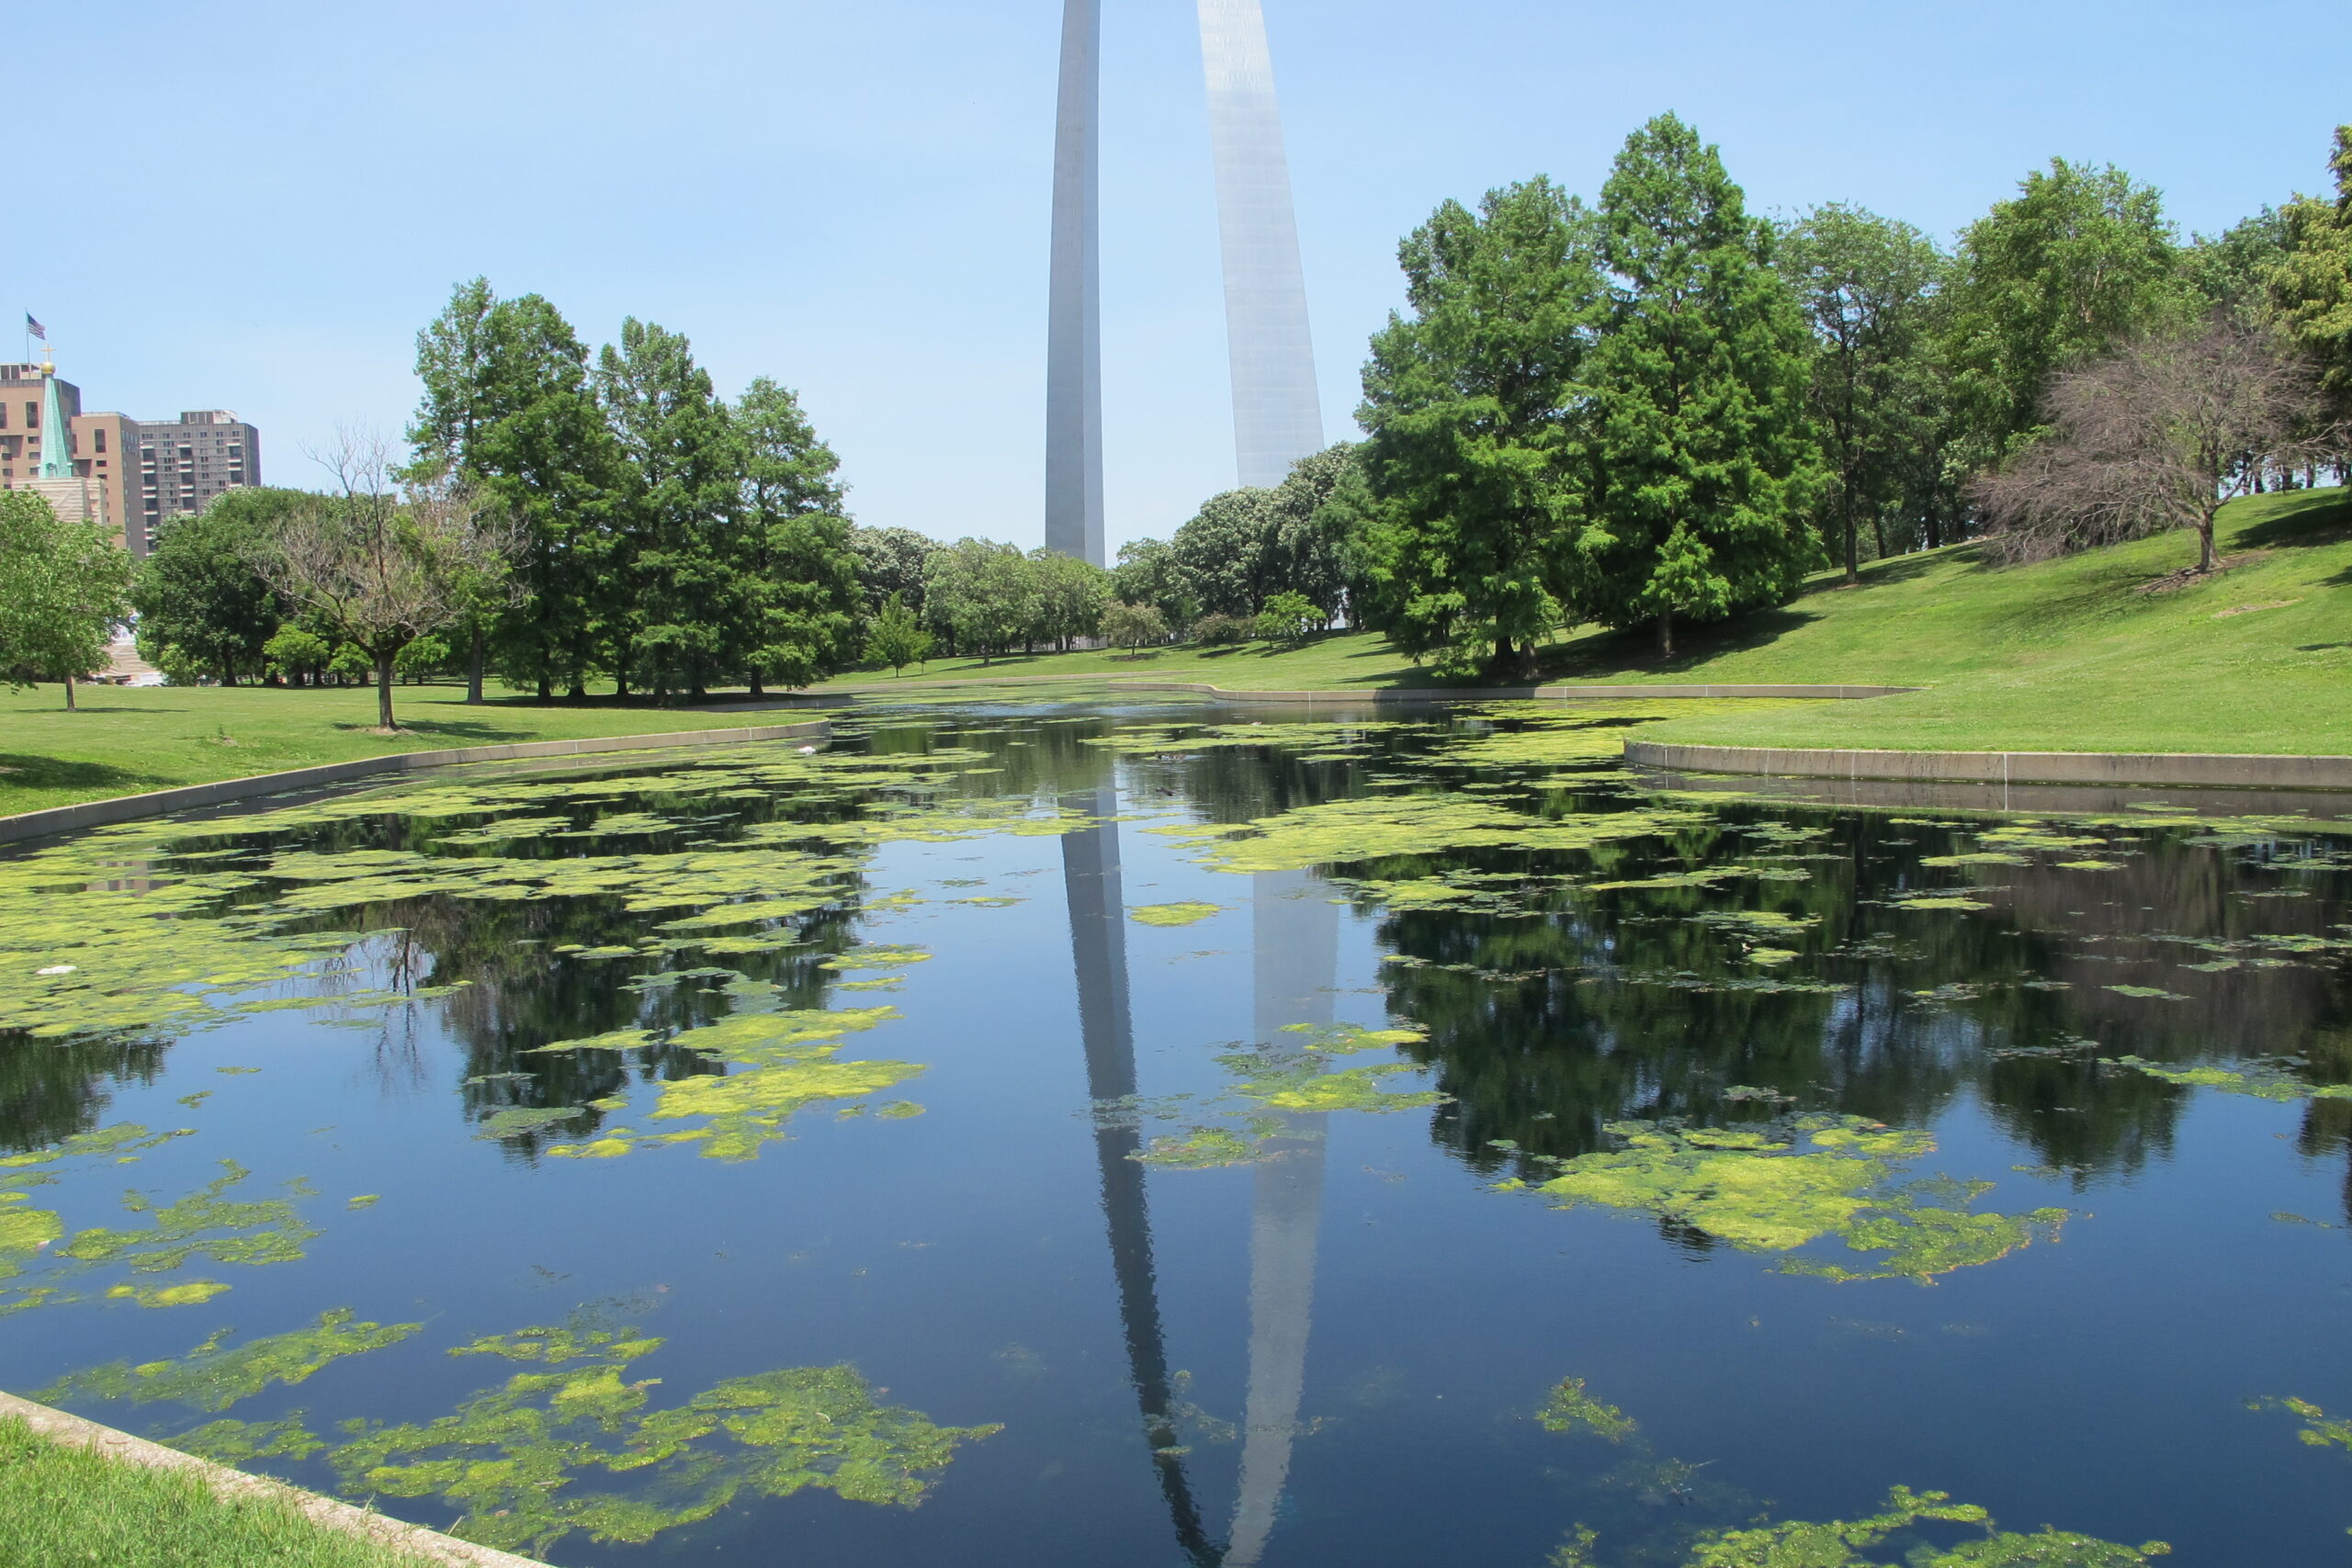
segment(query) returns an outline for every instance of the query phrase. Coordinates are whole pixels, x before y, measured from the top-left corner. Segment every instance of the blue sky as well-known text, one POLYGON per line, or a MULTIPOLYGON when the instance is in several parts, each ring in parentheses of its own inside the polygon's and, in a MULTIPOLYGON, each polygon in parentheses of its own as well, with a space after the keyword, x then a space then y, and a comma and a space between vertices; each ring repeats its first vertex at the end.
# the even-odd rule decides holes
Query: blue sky
MULTIPOLYGON (((229 406, 261 425, 269 479, 317 483, 302 454, 346 422, 399 430, 413 400, 413 335, 462 276, 548 296, 593 344, 631 313, 687 333, 726 393, 762 373, 796 387, 840 453, 861 521, 1039 541, 1046 241, 1058 0, 740 0, 181 4, 117 0, 11 11, 19 113, 11 242, 0 249, 0 305, 39 314, 90 406, 166 419, 182 408, 229 406)), ((1524 0, 1264 0, 1291 151, 1329 433, 1349 434, 1364 342, 1398 299, 1395 243, 1439 200, 1544 172, 1589 197, 1627 130, 1671 107, 1716 141, 1758 211, 1852 200, 1949 236, 2052 154, 2115 163, 2161 187, 2184 229, 2213 231, 2297 189, 2321 188, 2330 128, 2352 116, 2341 68, 2341 5, 2271 3, 1691 4, 1630 7, 1524 0)), ((1233 475, 1219 283, 1195 18, 1187 0, 1105 0, 1104 322, 1109 535, 1166 534, 1233 475)))

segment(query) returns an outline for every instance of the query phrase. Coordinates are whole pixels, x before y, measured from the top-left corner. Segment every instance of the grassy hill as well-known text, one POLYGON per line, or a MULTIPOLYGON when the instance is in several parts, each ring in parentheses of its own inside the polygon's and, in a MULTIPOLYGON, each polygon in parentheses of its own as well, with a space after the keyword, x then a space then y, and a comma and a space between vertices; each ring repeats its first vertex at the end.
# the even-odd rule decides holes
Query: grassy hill
MULTIPOLYGON (((1922 685, 1918 694, 1867 701, 1716 712, 1660 726, 1656 737, 1713 743, 1936 750, 2197 750, 2352 754, 2352 494, 2326 490, 2251 498, 2224 509, 2218 534, 2227 570, 2207 580, 2179 579, 2197 556, 2192 536, 2173 534, 2041 564, 1998 568, 1970 545, 1873 562, 1852 589, 1825 573, 1792 605, 1718 627, 1686 630, 1677 659, 1661 662, 1647 634, 1577 633, 1544 650, 1545 679, 1616 682, 1799 682, 1922 685)), ((1298 650, 1175 649, 1138 660, 1100 653, 932 662, 926 677, 1113 674, 1214 682, 1234 689, 1349 688, 1430 684, 1433 678, 1369 634, 1330 636, 1298 650)), ((836 686, 900 684, 869 674, 843 678, 836 686)))

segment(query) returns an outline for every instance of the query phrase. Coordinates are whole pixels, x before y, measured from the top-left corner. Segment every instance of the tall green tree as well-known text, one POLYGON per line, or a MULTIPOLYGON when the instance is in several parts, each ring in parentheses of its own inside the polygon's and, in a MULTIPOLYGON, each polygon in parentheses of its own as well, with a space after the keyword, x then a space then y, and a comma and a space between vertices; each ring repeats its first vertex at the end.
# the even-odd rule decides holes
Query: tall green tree
POLYGON ((1200 600, 1170 543, 1157 538, 1143 538, 1122 544, 1113 573, 1114 595, 1123 604, 1151 607, 1158 613, 1164 631, 1183 632, 1201 614, 1200 600))
POLYGON ((858 558, 859 580, 866 597, 866 614, 878 616, 885 606, 896 603, 919 616, 922 611, 925 588, 925 562, 940 543, 914 530, 902 527, 874 527, 852 523, 849 544, 858 558))
POLYGON ((2280 328, 2320 365, 2324 387, 2336 417, 2352 421, 2352 125, 2338 126, 2329 166, 2336 187, 2333 200, 2300 197, 2284 209, 2284 253, 2266 279, 2267 296, 2280 328))
POLYGON ((856 659, 863 595, 834 452, 818 436, 793 392, 767 378, 754 378, 734 406, 732 419, 742 462, 738 577, 742 593, 741 658, 754 697, 767 682, 802 687, 856 659))
POLYGON ((1040 619, 1034 564, 1013 545, 967 537, 933 552, 927 562, 926 620, 947 637, 955 655, 981 654, 984 662, 1022 644, 1040 619))
POLYGON ((1935 358, 1935 313, 1948 260, 1931 240, 1911 225, 1855 208, 1831 203, 1809 211, 1781 236, 1778 266, 1796 290, 1815 340, 1807 398, 1828 476, 1818 515, 1824 535, 1840 544, 1847 581, 1858 581, 1860 530, 1869 525, 1879 557, 1886 555, 1885 522, 1914 506, 1917 478, 1928 464, 1939 468, 1942 378, 1935 358))
POLYGON ((1592 580, 1597 616, 1615 625, 1654 624, 1662 657, 1672 657, 1675 621, 1709 621, 1792 598, 1815 554, 1808 520, 1820 483, 1820 460, 1804 407, 1814 351, 1795 294, 1773 267, 1773 230, 1746 212, 1743 190, 1728 176, 1716 148, 1670 113, 1634 132, 1617 157, 1600 202, 1600 255, 1611 281, 1601 330, 1586 371, 1597 402, 1591 454, 1596 513, 1579 546, 1592 580))
POLYGON ((1210 497, 1175 533, 1170 544, 1173 558, 1202 613, 1252 616, 1267 594, 1276 590, 1272 580, 1279 526, 1272 489, 1242 487, 1210 497))
POLYGON ((2110 164, 2100 168, 2053 158, 2048 170, 2029 175, 2016 197, 1998 203, 1962 233, 1951 281, 1943 331, 1963 468, 1973 471, 1991 466, 2039 428, 2051 378, 2061 369, 2106 355, 2134 336, 2184 324, 2197 308, 2184 279, 2174 228, 2164 215, 2160 193, 2110 164))
POLYGON ((625 320, 619 344, 602 349, 595 372, 598 392, 630 469, 622 505, 628 538, 607 570, 606 625, 614 663, 625 683, 633 679, 662 700, 679 691, 698 699, 740 665, 729 634, 738 625, 741 462, 739 435, 707 372, 695 363, 688 339, 651 323, 625 320))
POLYGON ((469 700, 480 700, 484 655, 492 653, 508 679, 536 686, 542 701, 560 683, 575 701, 584 696, 585 681, 601 664, 609 600, 603 589, 615 562, 623 467, 621 453, 590 383, 586 350, 559 310, 537 294, 500 301, 481 277, 457 288, 447 309, 420 333, 416 368, 424 390, 408 434, 421 472, 448 470, 509 519, 518 541, 510 603, 471 613, 457 633, 469 647, 469 700))
POLYGON ((1272 494, 1273 530, 1269 596, 1284 592, 1301 594, 1314 606, 1316 624, 1325 627, 1348 615, 1351 582, 1349 566, 1355 513, 1350 507, 1330 505, 1333 496, 1356 475, 1360 450, 1353 443, 1340 443, 1298 460, 1272 494))
POLYGON ((27 491, 0 491, 0 681, 22 684, 26 676, 62 681, 68 710, 76 707, 74 682, 104 665, 110 638, 130 615, 131 558, 95 524, 61 519, 43 497, 27 491))
POLYGON ((290 605, 265 581, 254 565, 286 519, 317 500, 306 491, 254 486, 230 490, 219 494, 202 512, 165 521, 146 558, 139 563, 132 591, 140 650, 150 662, 209 671, 226 686, 234 685, 241 674, 262 680, 268 665, 267 645, 292 613, 290 605))
POLYGON ((1488 192, 1476 213, 1448 200, 1399 247, 1411 316, 1395 315, 1373 339, 1358 422, 1370 433, 1360 457, 1374 509, 1361 546, 1371 618, 1406 652, 1464 657, 1485 649, 1495 671, 1514 674, 1532 662, 1534 643, 1570 615, 1574 542, 1585 519, 1588 490, 1581 451, 1584 363, 1600 288, 1592 220, 1577 200, 1542 178, 1488 192))
POLYGON ((1090 562, 1042 547, 1031 553, 1030 562, 1035 595, 1035 621, 1033 627, 1035 637, 1067 651, 1076 638, 1096 636, 1100 630, 1103 615, 1114 596, 1112 573, 1090 562))

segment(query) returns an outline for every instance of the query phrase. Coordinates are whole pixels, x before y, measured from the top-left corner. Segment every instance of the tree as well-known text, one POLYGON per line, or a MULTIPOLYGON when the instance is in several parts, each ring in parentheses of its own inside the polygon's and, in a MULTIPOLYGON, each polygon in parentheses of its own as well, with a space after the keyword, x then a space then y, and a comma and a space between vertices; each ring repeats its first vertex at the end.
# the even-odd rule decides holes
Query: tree
POLYGON ((210 671, 224 686, 234 685, 241 672, 261 680, 270 660, 267 647, 290 612, 288 604, 257 572, 252 563, 287 517, 313 503, 317 497, 300 491, 259 487, 225 490, 200 513, 166 520, 147 557, 139 563, 132 591, 141 655, 160 667, 166 663, 210 671))
POLYGON ((424 389, 409 432, 419 474, 452 471, 477 495, 497 505, 513 525, 517 540, 510 607, 470 615, 461 632, 469 652, 469 701, 481 701, 484 660, 492 650, 509 679, 535 684, 543 702, 559 682, 578 701, 608 638, 620 493, 625 482, 621 453, 590 384, 586 350, 558 310, 537 294, 497 301, 484 278, 459 285, 444 313, 419 334, 416 370, 424 389))
POLYGON ((104 665, 110 637, 129 619, 132 558, 95 524, 61 519, 43 497, 28 491, 0 491, 0 680, 23 684, 19 672, 62 682, 67 709, 76 708, 74 681, 104 665))
POLYGON ((2145 337, 2121 352, 2057 378, 2048 401, 2049 432, 1978 485, 1979 504, 1997 528, 1993 543, 2007 559, 2034 559, 2179 527, 2194 527, 2199 537, 2199 572, 2214 570, 2213 516, 2225 501, 2250 491, 2265 468, 2294 466, 2329 449, 2329 433, 2317 430, 2323 402, 2319 377, 2311 364, 2267 331, 2217 310, 2198 331, 2145 337))
POLYGON ((2260 318, 2267 303, 2267 280, 2286 259, 2290 246, 2287 216, 2267 206, 2217 236, 2196 235, 2180 258, 2185 284, 2205 310, 2222 310, 2250 321, 2260 318))
POLYGON ((1269 599, 1256 618, 1255 628, 1260 638, 1287 646, 1301 645, 1315 628, 1320 615, 1314 604, 1303 593, 1293 591, 1282 592, 1269 599))
POLYGON ((815 434, 792 391, 763 377, 754 379, 737 401, 732 418, 743 464, 738 575, 744 596, 741 658, 755 697, 767 679, 797 688, 843 667, 855 656, 863 594, 836 473, 839 458, 815 434))
POLYGON ((1586 517, 1587 491, 1578 435, 1586 399, 1580 381, 1599 288, 1591 219, 1579 203, 1543 178, 1489 192, 1476 213, 1448 200, 1399 247, 1411 317, 1396 316, 1374 337, 1358 420, 1370 434, 1360 456, 1374 509, 1361 551, 1374 621, 1411 654, 1491 649, 1490 667, 1515 674, 1532 661, 1535 639, 1562 624, 1572 598, 1573 540, 1586 517))
POLYGON ((2352 419, 2352 124, 2337 127, 2329 165, 2336 186, 2333 201, 2299 197, 2285 208, 2284 254, 2266 277, 2267 298, 2282 330, 2320 365, 2323 382, 2337 418, 2352 419))
POLYGON ((1151 604, 1117 602, 1109 606, 1102 617, 1102 633, 1112 644, 1127 649, 1130 657, 1138 657, 1142 648, 1165 642, 1169 634, 1166 620, 1157 607, 1151 604))
POLYGON ((737 547, 741 459, 729 413, 683 336, 632 318, 624 321, 620 344, 601 350, 595 377, 599 394, 630 468, 623 507, 630 539, 606 574, 613 598, 607 623, 613 660, 626 683, 633 675, 661 699, 682 688, 699 701, 712 682, 738 664, 729 640, 733 611, 741 601, 737 547))
POLYGON ((1269 592, 1299 592, 1313 604, 1317 627, 1326 627, 1349 614, 1351 581, 1349 566, 1358 513, 1351 506, 1332 504, 1333 497, 1357 476, 1359 447, 1353 443, 1340 443, 1299 459, 1271 497, 1273 528, 1267 577, 1269 592))
POLYGON ((1174 563, 1202 612, 1243 615, 1252 615, 1272 588, 1269 581, 1279 524, 1271 490, 1245 487, 1211 496, 1193 517, 1179 527, 1170 543, 1174 563))
POLYGON ((2052 158, 2049 170, 2028 175, 2016 198, 1998 203, 1962 235, 1950 286, 1943 336, 1964 469, 1975 470, 1996 462, 2037 427, 2051 377, 2062 369, 2105 354, 2139 334, 2181 322, 2192 313, 2171 225, 2164 217, 2160 193, 2111 165, 2098 169, 2052 158))
POLYGON ((1804 408, 1813 350, 1794 293, 1774 269, 1771 227, 1746 214, 1742 189, 1729 178, 1716 149, 1670 113, 1629 136, 1604 186, 1600 209, 1601 260, 1612 280, 1602 330, 1587 369, 1598 406, 1592 453, 1595 515, 1579 546, 1592 578, 1599 617, 1619 626, 1655 624, 1662 657, 1672 657, 1675 619, 1712 620, 1792 598, 1815 553, 1805 524, 1820 484, 1819 458, 1804 408))
POLYGON ((859 580, 865 594, 867 614, 878 615, 887 604, 896 602, 919 617, 924 607, 926 559, 939 547, 938 542, 916 531, 901 527, 873 527, 852 524, 849 545, 857 558, 859 580))
POLYGON ((1113 601, 1112 578, 1108 570, 1079 558, 1043 548, 1030 553, 1030 566, 1035 592, 1035 619, 1032 628, 1035 637, 1066 651, 1077 638, 1095 636, 1106 607, 1113 601))
POLYGON ((934 551, 926 562, 926 616, 932 625, 946 633, 956 653, 979 652, 984 662, 1021 642, 1037 623, 1036 589, 1031 561, 1013 545, 967 537, 934 551))
POLYGON ((476 583, 499 573, 515 551, 512 532, 492 519, 458 480, 411 481, 405 497, 394 489, 390 457, 380 442, 345 435, 337 448, 318 459, 334 474, 338 491, 288 519, 255 566, 271 586, 369 661, 379 694, 379 728, 388 733, 397 730, 391 691, 394 662, 410 642, 458 623, 480 596, 476 583))
POLYGON ((1941 423, 1940 378, 1933 362, 1932 317, 1948 259, 1913 226, 1837 203, 1813 209, 1781 236, 1778 266, 1795 289, 1815 341, 1807 397, 1828 475, 1819 514, 1824 535, 1840 541, 1847 582, 1858 581, 1860 525, 1868 519, 1879 557, 1887 553, 1883 526, 1888 514, 1909 509, 1923 455, 1935 464, 1941 423))
POLYGON ((1132 606, 1152 606, 1170 631, 1189 627, 1201 612, 1200 601, 1171 546, 1163 540, 1145 538, 1124 543, 1119 550, 1117 566, 1113 570, 1114 591, 1118 600, 1132 606))
POLYGON ((933 644, 933 635, 922 627, 911 610, 894 600, 884 605, 870 627, 865 654, 869 661, 888 665, 896 677, 909 662, 926 662, 933 644))

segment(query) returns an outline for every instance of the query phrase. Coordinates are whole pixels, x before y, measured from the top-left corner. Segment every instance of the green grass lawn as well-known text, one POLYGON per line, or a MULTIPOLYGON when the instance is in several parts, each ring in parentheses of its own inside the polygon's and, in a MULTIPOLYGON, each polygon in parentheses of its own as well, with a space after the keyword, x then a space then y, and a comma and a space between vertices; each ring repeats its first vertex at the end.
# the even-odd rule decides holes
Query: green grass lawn
MULTIPOLYGON (((2018 750, 2352 753, 2352 496, 2332 490, 2251 498, 2224 509, 2219 543, 2231 569, 2211 579, 2150 589, 2196 560, 2195 538, 2177 533, 2032 566, 1996 568, 1967 546, 1873 562, 1855 589, 1825 573, 1793 604, 1721 626, 1686 630, 1676 660, 1660 661, 1648 633, 1581 632, 1544 649, 1543 678, 1566 682, 1903 684, 1928 689, 1885 699, 1712 712, 1655 728, 1653 737, 1709 743, 1931 750, 2018 750)), ((1126 675, 1261 689, 1430 685, 1433 679, 1373 635, 1327 637, 1295 651, 1171 649, 1140 660, 1100 653, 932 662, 930 679, 1021 674, 1126 675)), ((899 682, 869 674, 843 677, 836 686, 913 684, 912 671, 899 682)))
POLYGON ((542 740, 659 733, 792 721, 789 713, 768 716, 607 705, 540 706, 511 700, 468 705, 458 685, 400 687, 395 710, 405 732, 389 737, 374 733, 376 694, 361 689, 83 687, 78 713, 64 711, 59 686, 14 691, 0 688, 0 815, 83 801, 402 751, 542 740))
POLYGON ((20 1418, 0 1419, 0 1566, 14 1568, 418 1568, 421 1558, 322 1528, 282 1501, 266 1498, 220 1499, 196 1475, 155 1470, 51 1442, 32 1433, 20 1418))

